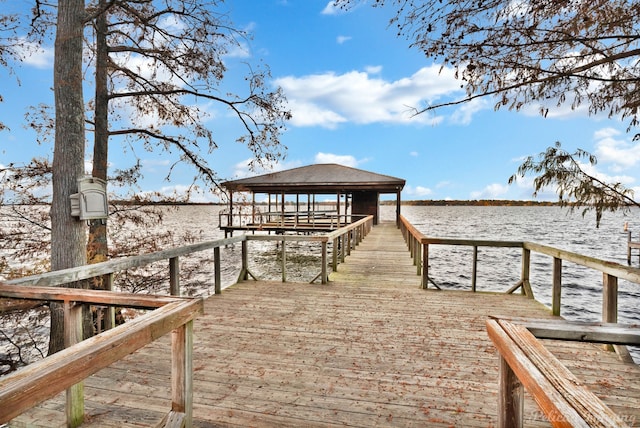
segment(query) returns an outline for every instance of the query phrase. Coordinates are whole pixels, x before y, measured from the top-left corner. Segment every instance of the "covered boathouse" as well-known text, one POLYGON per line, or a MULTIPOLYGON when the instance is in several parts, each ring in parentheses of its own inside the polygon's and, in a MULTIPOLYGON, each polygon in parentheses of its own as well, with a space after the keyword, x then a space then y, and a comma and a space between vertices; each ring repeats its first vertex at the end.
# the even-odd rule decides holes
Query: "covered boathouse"
POLYGON ((380 194, 396 194, 396 221, 400 215, 401 193, 406 181, 403 179, 336 164, 315 164, 307 166, 241 179, 224 182, 222 186, 229 192, 229 207, 220 213, 220 228, 225 231, 225 236, 235 230, 262 230, 282 233, 287 231, 308 232, 333 230, 369 215, 374 215, 374 224, 378 224, 380 194), (238 198, 238 193, 244 193, 244 198, 238 198))

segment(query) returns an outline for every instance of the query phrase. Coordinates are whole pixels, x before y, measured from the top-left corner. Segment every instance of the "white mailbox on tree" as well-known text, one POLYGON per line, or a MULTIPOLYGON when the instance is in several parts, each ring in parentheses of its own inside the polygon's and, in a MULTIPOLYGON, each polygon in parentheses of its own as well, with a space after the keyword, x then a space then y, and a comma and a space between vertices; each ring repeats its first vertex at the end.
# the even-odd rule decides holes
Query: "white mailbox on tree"
POLYGON ((70 195, 71 203, 71 216, 77 216, 81 220, 100 219, 104 219, 108 217, 108 206, 106 190, 107 181, 94 177, 86 177, 78 180, 78 193, 70 195))

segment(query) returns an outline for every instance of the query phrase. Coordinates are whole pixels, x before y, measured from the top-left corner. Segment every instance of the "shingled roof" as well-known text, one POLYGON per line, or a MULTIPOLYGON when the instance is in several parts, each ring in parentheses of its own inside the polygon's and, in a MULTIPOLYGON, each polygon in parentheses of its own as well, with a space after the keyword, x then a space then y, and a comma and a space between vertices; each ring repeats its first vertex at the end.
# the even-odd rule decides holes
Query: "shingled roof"
POLYGON ((395 193, 403 189, 406 180, 398 178, 336 164, 315 164, 307 166, 241 179, 224 182, 222 186, 232 191, 250 191, 256 193, 314 193, 318 194, 325 193, 348 192, 362 190, 373 190, 382 193, 395 193))

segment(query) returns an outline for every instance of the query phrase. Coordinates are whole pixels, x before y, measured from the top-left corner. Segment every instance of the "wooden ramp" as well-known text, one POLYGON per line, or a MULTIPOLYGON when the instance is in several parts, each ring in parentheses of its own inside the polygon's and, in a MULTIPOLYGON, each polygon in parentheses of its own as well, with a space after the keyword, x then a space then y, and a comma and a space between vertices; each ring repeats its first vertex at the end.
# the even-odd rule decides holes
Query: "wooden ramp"
MULTIPOLYGON (((328 285, 251 281, 238 284, 205 301, 205 315, 195 321, 194 426, 199 427, 370 427, 374 426, 423 427, 490 427, 496 424, 498 356, 484 328, 488 315, 550 318, 549 311, 537 302, 518 295, 423 290, 399 231, 392 225, 378 225, 330 278, 328 285)), ((157 425, 169 405, 170 383, 169 338, 164 338, 86 380, 88 426, 140 427, 157 425)), ((640 371, 636 365, 621 362, 597 345, 545 342, 567 367, 630 425, 640 424, 640 371)), ((14 421, 13 426, 64 426, 64 399, 60 396, 14 421)), ((525 405, 525 426, 549 426, 530 399, 525 405)))

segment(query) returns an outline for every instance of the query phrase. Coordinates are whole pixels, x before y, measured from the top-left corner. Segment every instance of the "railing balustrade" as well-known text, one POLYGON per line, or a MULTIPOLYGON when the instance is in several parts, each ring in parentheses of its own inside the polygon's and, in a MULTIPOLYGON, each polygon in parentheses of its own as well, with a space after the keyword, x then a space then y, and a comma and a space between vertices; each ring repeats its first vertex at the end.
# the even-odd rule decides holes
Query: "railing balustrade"
POLYGON ((473 248, 471 291, 477 291, 476 277, 479 247, 505 247, 522 249, 522 265, 520 281, 505 292, 512 293, 519 289, 530 298, 534 298, 530 283, 530 276, 531 252, 553 257, 551 293, 552 297, 551 310, 554 315, 560 315, 562 290, 562 273, 563 261, 569 262, 601 272, 603 276, 602 294, 603 298, 602 313, 602 322, 611 323, 617 322, 618 294, 618 279, 623 279, 640 285, 640 269, 622 265, 618 263, 603 260, 569 251, 563 250, 549 246, 525 241, 511 241, 436 238, 427 236, 415 228, 405 217, 401 216, 400 221, 400 227, 411 255, 417 268, 417 274, 421 276, 421 284, 423 288, 428 288, 429 282, 435 285, 429 276, 429 247, 435 245, 469 246, 473 248))
POLYGON ((249 271, 248 241, 274 241, 282 243, 282 280, 286 281, 286 243, 294 241, 320 242, 322 247, 320 272, 312 282, 320 278, 324 285, 328 280, 328 242, 333 244, 332 268, 335 272, 339 260, 344 261, 345 245, 350 249, 361 241, 373 226, 373 217, 369 216, 354 223, 323 235, 246 235, 206 242, 145 254, 31 276, 0 283, 0 298, 26 299, 62 302, 65 313, 65 341, 66 349, 0 379, 0 425, 62 391, 67 390, 67 426, 78 427, 84 419, 83 380, 89 376, 172 330, 172 408, 167 418, 191 427, 192 373, 192 341, 193 319, 203 312, 203 299, 180 298, 180 257, 207 250, 214 249, 214 292, 219 295, 222 289, 220 249, 238 243, 242 244, 240 280, 254 275, 249 271), (168 261, 170 297, 105 291, 63 288, 58 286, 106 275, 112 285, 114 274, 164 260, 168 261), (122 325, 114 328, 112 315, 106 317, 111 323, 106 331, 84 341, 80 341, 82 320, 80 307, 87 304, 112 308, 116 306, 153 310, 122 325))

